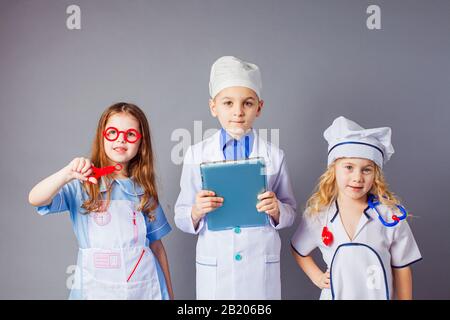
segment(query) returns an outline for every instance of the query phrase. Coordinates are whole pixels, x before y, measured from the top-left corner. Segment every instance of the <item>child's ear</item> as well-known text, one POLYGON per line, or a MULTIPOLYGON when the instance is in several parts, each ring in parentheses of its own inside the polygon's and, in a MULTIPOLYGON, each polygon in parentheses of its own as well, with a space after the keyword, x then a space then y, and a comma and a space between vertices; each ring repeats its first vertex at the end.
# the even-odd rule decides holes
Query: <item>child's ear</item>
POLYGON ((211 114, 213 117, 217 117, 216 108, 215 102, 214 99, 209 99, 209 106, 211 114))
POLYGON ((264 100, 260 100, 258 104, 258 109, 256 115, 257 117, 261 114, 263 106, 264 106, 264 100))

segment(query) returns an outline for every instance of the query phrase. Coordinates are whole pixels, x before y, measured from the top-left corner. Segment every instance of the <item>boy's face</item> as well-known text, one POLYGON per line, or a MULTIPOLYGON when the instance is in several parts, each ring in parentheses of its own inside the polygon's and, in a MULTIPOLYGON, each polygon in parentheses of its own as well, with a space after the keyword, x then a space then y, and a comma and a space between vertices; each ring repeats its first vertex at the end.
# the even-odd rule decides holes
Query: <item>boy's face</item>
POLYGON ((336 173, 336 181, 340 196, 344 196, 356 200, 360 199, 365 196, 372 188, 375 177, 375 165, 371 160, 360 158, 341 158, 336 161, 335 171, 336 173))
POLYGON ((235 138, 239 138, 245 134, 248 130, 252 128, 254 120, 260 115, 264 102, 265 101, 259 99, 255 92, 251 89, 244 87, 230 87, 222 90, 214 98, 209 101, 210 110, 213 117, 217 117, 221 125, 229 134, 235 138))

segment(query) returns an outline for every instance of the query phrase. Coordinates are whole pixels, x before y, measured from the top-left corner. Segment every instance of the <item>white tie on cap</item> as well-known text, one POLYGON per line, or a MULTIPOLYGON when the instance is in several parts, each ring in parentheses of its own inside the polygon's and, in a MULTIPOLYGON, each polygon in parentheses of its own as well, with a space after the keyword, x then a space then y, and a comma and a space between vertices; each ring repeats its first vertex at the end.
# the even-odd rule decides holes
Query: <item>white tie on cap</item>
POLYGON ((261 74, 258 66, 254 64, 247 62, 233 56, 223 56, 214 62, 211 68, 209 87, 210 98, 213 98, 222 90, 229 87, 240 86, 250 88, 256 93, 259 98, 261 98, 261 91, 262 87, 261 74))
POLYGON ((331 126, 324 131, 324 137, 328 143, 328 165, 338 158, 346 157, 363 158, 374 161, 380 168, 388 161, 394 152, 394 149, 391 143, 391 128, 385 127, 366 129, 363 128, 355 122, 344 117, 340 116, 334 120, 331 126))

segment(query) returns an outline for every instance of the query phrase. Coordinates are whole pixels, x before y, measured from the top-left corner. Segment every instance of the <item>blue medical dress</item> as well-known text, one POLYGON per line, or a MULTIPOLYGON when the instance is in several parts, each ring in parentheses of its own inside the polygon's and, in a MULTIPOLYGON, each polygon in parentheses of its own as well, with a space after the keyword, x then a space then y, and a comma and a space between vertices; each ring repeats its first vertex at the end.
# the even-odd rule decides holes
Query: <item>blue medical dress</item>
MULTIPOLYGON (((87 193, 82 188, 82 183, 78 180, 74 180, 64 186, 54 197, 49 205, 37 207, 37 211, 40 215, 44 215, 68 211, 72 222, 73 230, 76 236, 79 247, 83 249, 90 248, 88 233, 88 214, 81 214, 87 211, 80 207, 88 197, 87 193)), ((135 184, 132 178, 127 178, 123 179, 116 179, 112 180, 111 200, 126 200, 135 202, 137 205, 140 202, 138 196, 144 194, 144 190, 137 184, 135 184)), ((171 228, 160 205, 159 204, 153 213, 155 217, 154 221, 145 218, 147 230, 146 243, 147 247, 151 243, 162 238, 170 232, 171 228)), ((162 299, 169 299, 168 291, 164 275, 157 259, 155 259, 160 286, 162 299)), ((81 291, 78 289, 72 289, 70 293, 69 299, 81 299, 81 291)), ((103 180, 101 180, 100 191, 103 193, 107 191, 103 180)), ((106 199, 106 194, 103 194, 103 198, 106 199)))

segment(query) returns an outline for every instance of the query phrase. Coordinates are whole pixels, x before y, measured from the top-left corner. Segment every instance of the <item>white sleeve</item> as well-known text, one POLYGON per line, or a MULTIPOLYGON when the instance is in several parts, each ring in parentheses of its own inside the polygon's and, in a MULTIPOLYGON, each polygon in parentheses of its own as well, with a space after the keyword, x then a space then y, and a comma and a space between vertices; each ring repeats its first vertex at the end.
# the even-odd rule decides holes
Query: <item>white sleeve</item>
POLYGON ((320 240, 319 234, 316 229, 317 229, 311 221, 303 215, 301 219, 300 223, 296 231, 291 239, 291 246, 300 256, 305 257, 309 255, 313 250, 319 246, 318 240, 320 240))
POLYGON ((396 227, 394 231, 394 238, 390 248, 391 258, 391 266, 394 268, 401 268, 406 267, 422 259, 422 257, 409 225, 406 220, 402 220, 396 227))
POLYGON ((273 191, 276 195, 280 212, 279 222, 276 226, 271 218, 270 223, 274 228, 278 230, 292 225, 295 219, 296 213, 296 209, 297 205, 289 176, 285 159, 284 155, 282 153, 281 165, 275 182, 273 187, 273 191))
POLYGON ((201 181, 200 168, 198 163, 195 163, 192 147, 189 147, 186 152, 186 155, 184 159, 180 183, 180 187, 181 189, 175 205, 175 216, 174 220, 177 227, 181 230, 188 233, 198 234, 204 225, 204 219, 201 219, 197 228, 195 229, 192 221, 191 214, 192 207, 195 202, 195 196, 201 189, 202 184, 201 181))

